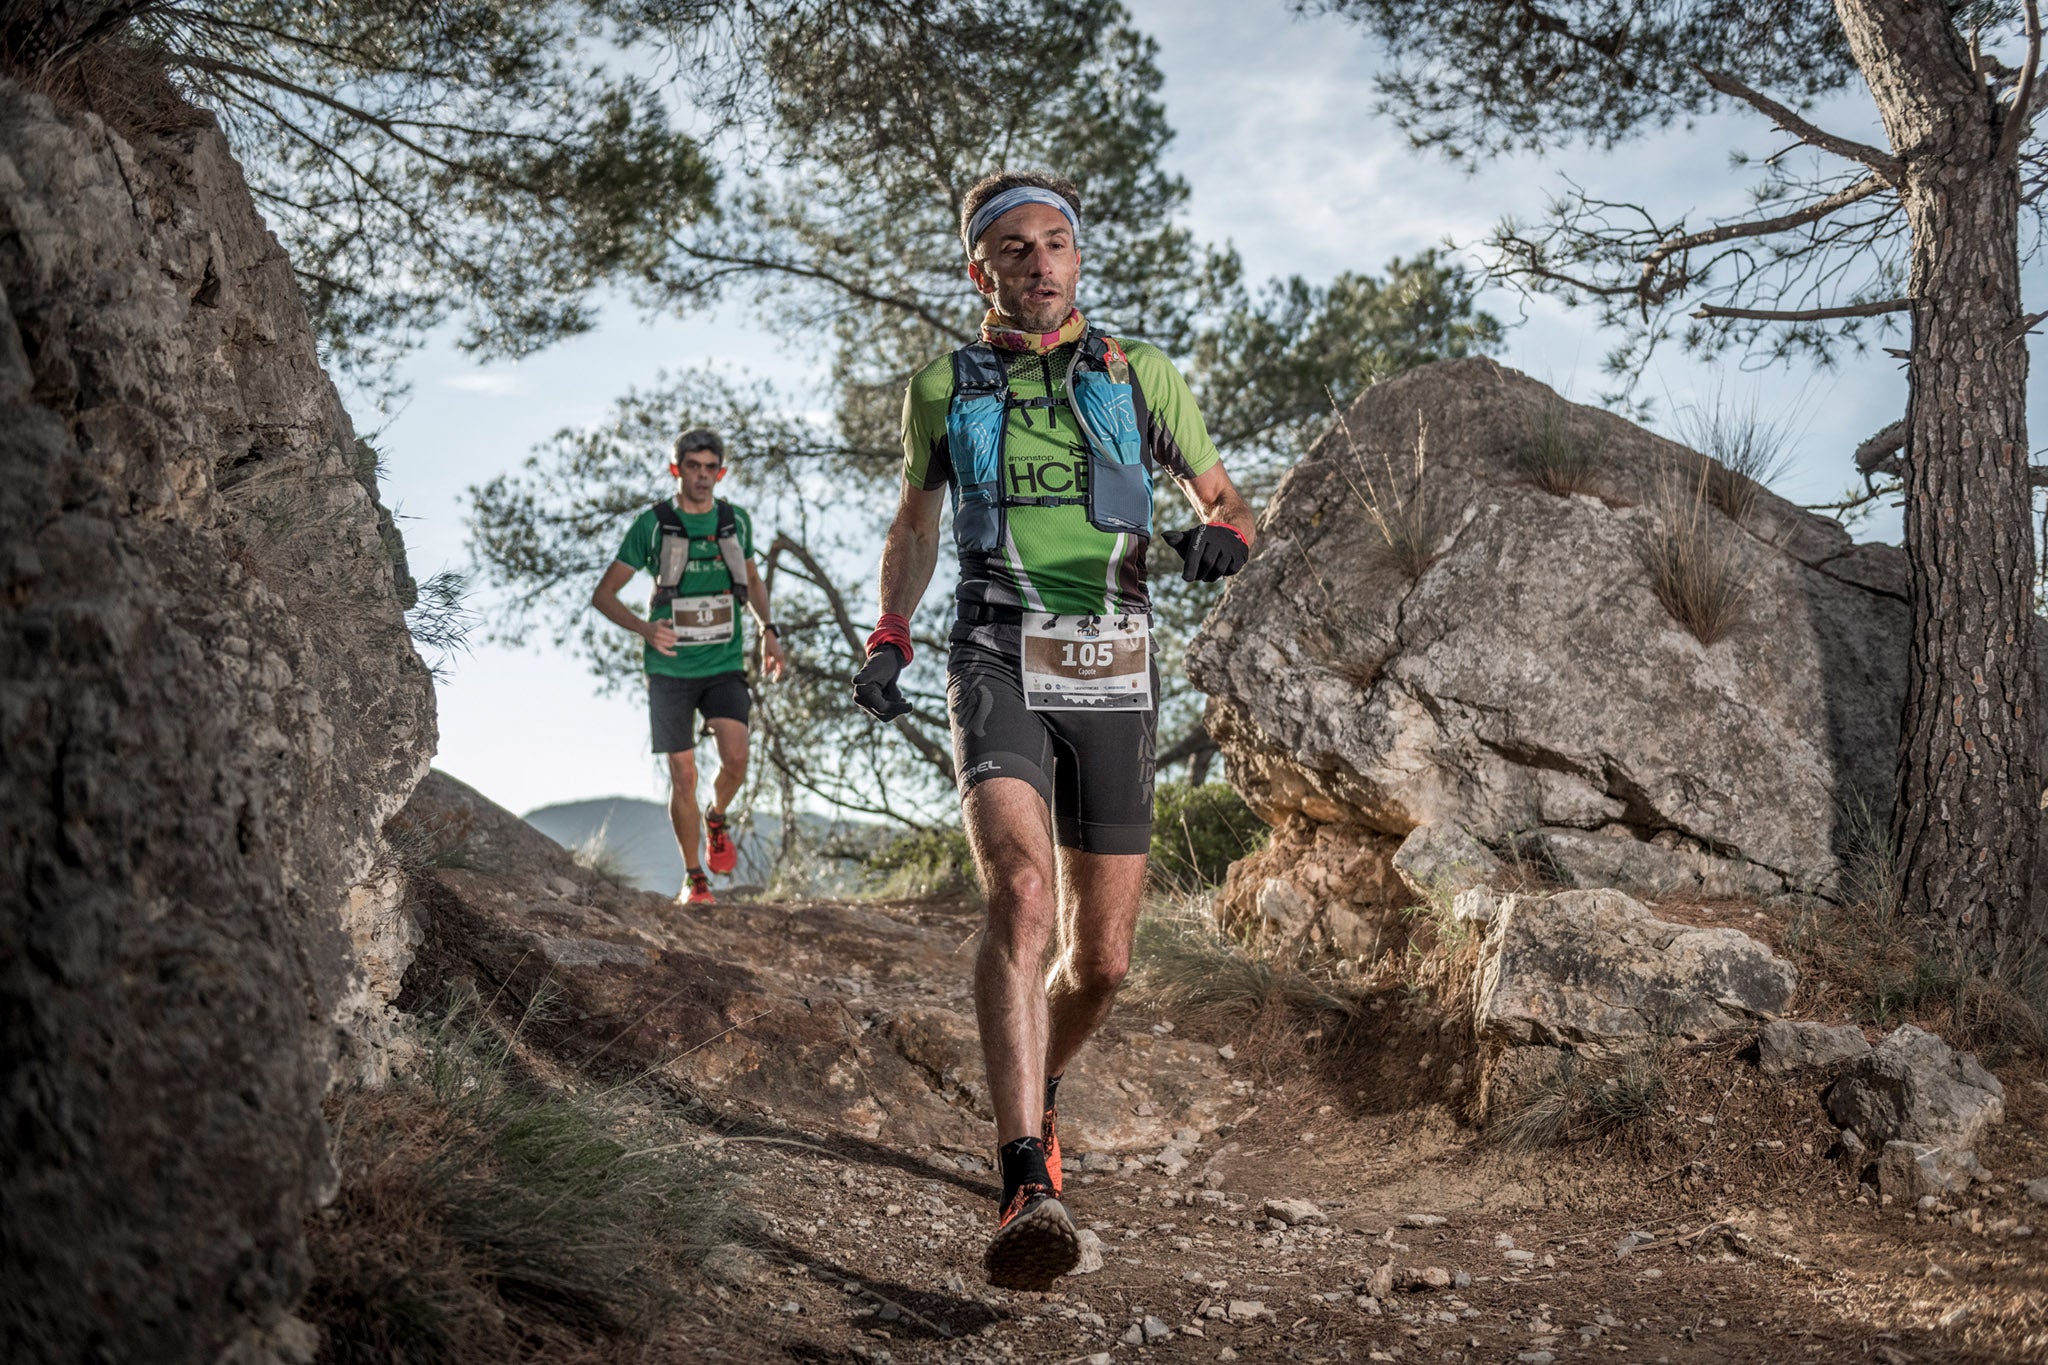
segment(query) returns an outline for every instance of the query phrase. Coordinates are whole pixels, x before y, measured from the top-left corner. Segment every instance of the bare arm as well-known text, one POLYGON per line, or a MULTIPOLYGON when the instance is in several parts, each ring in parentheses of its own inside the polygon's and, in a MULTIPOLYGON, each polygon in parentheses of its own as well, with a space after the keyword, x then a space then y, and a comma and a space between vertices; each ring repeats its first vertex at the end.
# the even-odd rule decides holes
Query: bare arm
POLYGON ((768 593, 765 582, 754 559, 750 558, 746 561, 748 576, 747 605, 754 616, 759 630, 762 672, 772 680, 780 680, 785 670, 784 657, 777 634, 769 628, 771 621, 768 593))
POLYGON ((879 601, 881 614, 911 615, 928 587, 937 562, 940 522, 945 492, 944 488, 923 489, 904 483, 898 509, 887 535, 881 560, 879 601))
POLYGON ((1254 518, 1251 508, 1235 487, 1223 465, 1220 461, 1192 480, 1178 480, 1181 490, 1204 522, 1222 522, 1231 525, 1249 546, 1254 538, 1254 518))
POLYGON ((648 641, 660 654, 673 655, 675 642, 673 630, 668 622, 653 622, 641 617, 619 599, 619 593, 636 571, 625 563, 614 561, 605 571, 592 593, 591 601, 596 610, 608 620, 648 641))

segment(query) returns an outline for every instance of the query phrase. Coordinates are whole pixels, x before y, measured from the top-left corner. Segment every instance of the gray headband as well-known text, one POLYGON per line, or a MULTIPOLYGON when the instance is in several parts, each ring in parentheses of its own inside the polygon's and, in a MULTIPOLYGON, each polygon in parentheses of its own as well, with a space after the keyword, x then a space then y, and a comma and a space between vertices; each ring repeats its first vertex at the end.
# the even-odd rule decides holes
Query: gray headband
POLYGON ((1019 186, 998 193, 985 202, 970 219, 966 236, 969 253, 995 220, 1010 211, 1024 204, 1035 203, 1055 208, 1068 219, 1077 240, 1080 228, 1077 215, 1071 204, 1057 192, 1037 186, 1019 186))

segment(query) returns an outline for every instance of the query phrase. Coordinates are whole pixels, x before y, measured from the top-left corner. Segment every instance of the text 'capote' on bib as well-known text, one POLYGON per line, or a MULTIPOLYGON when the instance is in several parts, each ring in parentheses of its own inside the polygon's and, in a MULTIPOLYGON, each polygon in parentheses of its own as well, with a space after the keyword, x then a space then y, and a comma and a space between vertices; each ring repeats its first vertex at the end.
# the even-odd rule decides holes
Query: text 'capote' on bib
POLYGON ((671 605, 671 624, 678 644, 695 645, 722 643, 733 638, 737 618, 734 597, 726 592, 715 595, 673 598, 671 605))
POLYGON ((1149 619, 1144 615, 1056 615, 1026 612, 1022 624, 1022 677, 1027 706, 1034 710, 1151 710, 1153 703, 1149 651, 1149 619))

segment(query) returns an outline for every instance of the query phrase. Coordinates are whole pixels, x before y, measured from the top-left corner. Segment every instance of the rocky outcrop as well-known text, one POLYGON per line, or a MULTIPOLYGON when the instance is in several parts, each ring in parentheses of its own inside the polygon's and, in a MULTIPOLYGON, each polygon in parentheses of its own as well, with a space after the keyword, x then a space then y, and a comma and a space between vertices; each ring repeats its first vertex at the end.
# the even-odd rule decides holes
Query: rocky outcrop
POLYGON ((1876 1150, 1893 1141, 1936 1145, 1955 1152, 1970 1149, 1986 1127, 2001 1120, 2005 1111, 2003 1085, 1970 1055, 1957 1053, 1939 1036, 1906 1024, 1850 1064, 1826 1096, 1827 1111, 1839 1126, 1856 1132, 1866 1146, 1876 1150))
POLYGON ((1210 697, 1206 723, 1226 755, 1231 780, 1268 823, 1305 822, 1396 842, 1423 826, 1463 829, 1499 851, 1525 841, 1567 884, 1700 894, 1829 889, 1836 881, 1840 804, 1857 793, 1881 805, 1890 789, 1908 639, 1903 560, 1893 548, 1853 544, 1840 527, 1758 489, 1740 518, 1709 506, 1712 537, 1735 546, 1749 587, 1733 629, 1703 645, 1653 592, 1644 556, 1680 498, 1728 479, 1701 456, 1603 411, 1567 404, 1537 382, 1482 358, 1431 365, 1373 386, 1282 483, 1264 517, 1258 548, 1188 652, 1190 676, 1210 697), (1539 487, 1524 454, 1546 421, 1594 459, 1588 491, 1559 497, 1539 487), (1406 500, 1426 541, 1406 563, 1392 552, 1368 504, 1388 513, 1406 500), (1419 418, 1427 426, 1419 495, 1415 467, 1419 418))
POLYGON ((1475 1025, 1481 1040, 1495 1045, 1565 1047, 1590 1055, 1671 1041, 1703 1041, 1746 1029, 1787 1009, 1798 981, 1797 970, 1760 943, 1731 928, 1699 928, 1656 920, 1646 908, 1617 891, 1504 896, 1483 921, 1489 924, 1474 981, 1475 1025))
POLYGON ((8 1074, 0 1093, 0 1277, 8 1286, 0 1333, 14 1359, 252 1361, 300 1351, 307 1334, 285 1315, 307 1278, 300 1224, 335 1179, 319 1105, 338 1067, 374 1069, 375 1023, 408 937, 373 888, 350 899, 379 858, 378 830, 423 771, 434 740, 431 687, 402 620, 410 584, 370 467, 323 372, 288 263, 257 215, 225 142, 208 117, 162 99, 154 132, 133 139, 0 80, 0 618, 0 1044, 8 1074), (368 971, 353 960, 352 936, 385 958, 368 971))

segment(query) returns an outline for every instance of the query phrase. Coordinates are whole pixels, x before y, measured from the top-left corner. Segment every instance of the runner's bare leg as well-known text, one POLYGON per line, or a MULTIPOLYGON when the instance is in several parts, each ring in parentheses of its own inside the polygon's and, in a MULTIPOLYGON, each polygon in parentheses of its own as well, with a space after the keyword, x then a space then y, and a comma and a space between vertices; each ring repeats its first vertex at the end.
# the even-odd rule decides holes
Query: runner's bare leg
POLYGON ((739 720, 723 717, 710 717, 708 723, 716 744, 720 765, 714 780, 714 810, 723 812, 727 810, 743 785, 747 769, 749 728, 739 720))
POLYGON ((971 788, 963 802, 964 821, 988 901, 987 918, 977 953, 974 976, 976 1011, 991 1099, 998 1126, 998 1145, 1041 1132, 1048 1020, 1044 967, 1058 925, 1053 838, 1047 806, 1036 790, 1022 779, 997 777, 971 788))
POLYGON ((1044 1076, 1059 1076, 1090 1035, 1107 1019, 1129 967, 1130 952, 1143 894, 1147 854, 1093 854, 1063 847, 1058 850, 1059 953, 1044 984, 1049 998, 1049 1035, 1044 1076))
POLYGON ((695 799, 698 776, 693 749, 666 754, 671 784, 669 811, 676 838, 686 867, 701 866, 700 818, 695 799))

